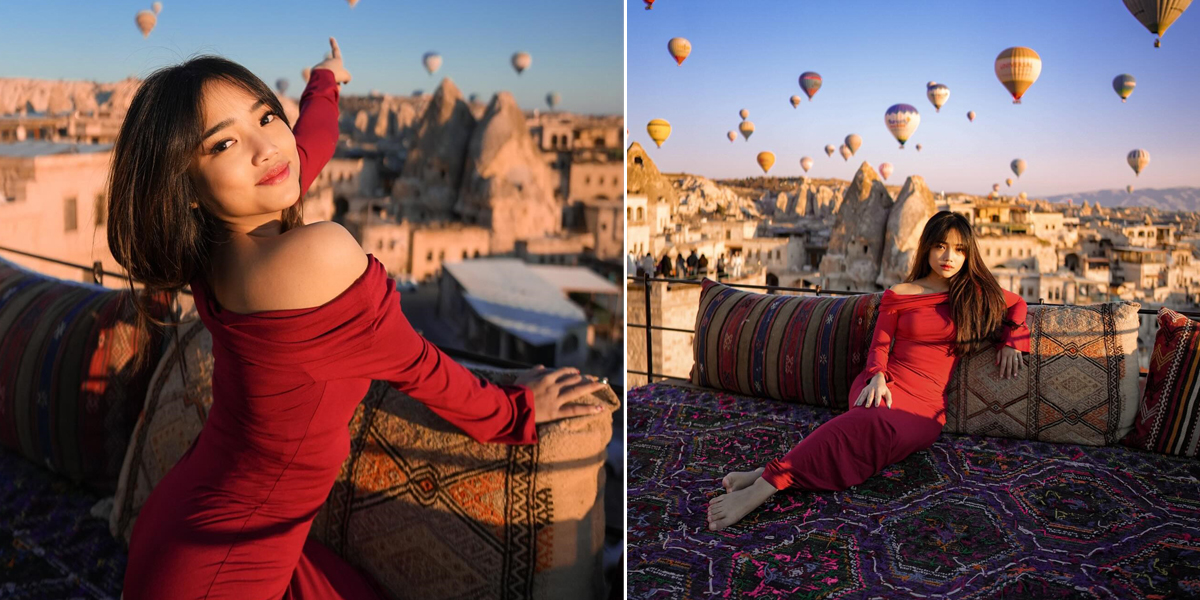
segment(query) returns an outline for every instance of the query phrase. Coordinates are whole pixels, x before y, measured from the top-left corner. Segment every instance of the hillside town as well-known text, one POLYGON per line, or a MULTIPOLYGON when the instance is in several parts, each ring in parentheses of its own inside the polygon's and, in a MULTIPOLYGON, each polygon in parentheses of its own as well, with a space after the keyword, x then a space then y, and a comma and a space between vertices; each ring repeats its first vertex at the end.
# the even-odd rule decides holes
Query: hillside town
MULTIPOLYGON (((925 220, 942 209, 962 214, 973 224, 982 258, 1003 288, 1020 295, 1029 303, 1084 305, 1121 299, 1137 302, 1145 309, 1197 310, 1200 305, 1200 266, 1196 262, 1200 236, 1200 219, 1196 212, 1129 206, 1113 208, 1061 196, 1056 201, 991 194, 985 197, 958 193, 933 192, 921 176, 910 176, 902 186, 887 185, 870 164, 863 162, 852 181, 793 178, 756 178, 715 182, 695 175, 660 173, 647 152, 636 141, 627 149, 627 209, 630 275, 683 279, 709 278, 741 284, 864 293, 879 292, 905 279, 925 220)), ((690 284, 628 281, 628 322, 646 323, 646 289, 654 326, 694 330, 700 287, 690 284)), ((691 334, 656 330, 651 338, 654 374, 687 378, 692 363, 691 334)), ((630 334, 627 357, 630 370, 645 372, 647 363, 645 329, 636 329, 630 334)), ((1141 368, 1146 369, 1155 333, 1153 316, 1142 315, 1137 349, 1141 368)), ((645 375, 630 375, 630 386, 645 384, 645 375)))
MULTIPOLYGON (((335 155, 303 198, 305 223, 328 220, 342 224, 397 282, 408 318, 434 342, 520 363, 578 367, 618 384, 623 380, 623 249, 622 117, 522 110, 509 92, 500 91, 488 100, 464 95, 448 77, 430 94, 341 96, 340 134, 335 155)), ((139 80, 106 83, 0 79, 0 247, 111 272, 122 271, 107 248, 105 187, 112 147, 139 80)), ((0 258, 55 277, 121 287, 125 281, 12 252, 1 252, 0 258)), ((277 92, 291 123, 298 117, 298 100, 277 92)))

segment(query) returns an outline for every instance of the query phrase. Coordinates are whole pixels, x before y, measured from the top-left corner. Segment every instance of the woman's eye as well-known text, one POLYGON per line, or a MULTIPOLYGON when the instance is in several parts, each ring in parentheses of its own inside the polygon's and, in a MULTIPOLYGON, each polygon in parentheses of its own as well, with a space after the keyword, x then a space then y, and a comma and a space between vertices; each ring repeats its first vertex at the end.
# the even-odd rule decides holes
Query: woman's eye
POLYGON ((272 112, 267 112, 263 117, 263 119, 259 122, 263 125, 269 124, 271 122, 275 120, 275 114, 272 112))
POLYGON ((228 149, 227 143, 232 143, 232 140, 224 140, 220 142, 213 146, 212 153, 214 154, 222 152, 224 150, 228 149))

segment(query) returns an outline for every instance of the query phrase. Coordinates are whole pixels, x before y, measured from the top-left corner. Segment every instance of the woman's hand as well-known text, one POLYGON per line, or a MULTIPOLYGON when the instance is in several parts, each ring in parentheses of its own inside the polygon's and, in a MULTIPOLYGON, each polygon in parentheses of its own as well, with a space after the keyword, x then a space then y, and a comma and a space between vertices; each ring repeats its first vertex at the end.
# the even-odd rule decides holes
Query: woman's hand
POLYGON ((881 373, 876 373, 864 387, 854 405, 857 406, 865 402, 865 407, 881 406, 886 399, 886 404, 888 408, 892 408, 892 394, 886 384, 885 376, 881 373))
POLYGON ((543 423, 570 417, 596 414, 603 410, 602 406, 578 403, 577 401, 608 386, 607 380, 581 374, 578 369, 569 367, 557 369, 550 369, 539 365, 522 374, 514 383, 528 387, 533 395, 535 423, 543 423))
POLYGON ((330 37, 331 52, 327 56, 327 58, 320 63, 311 68, 314 70, 319 69, 327 69, 332 71, 336 82, 340 84, 348 83, 351 79, 351 74, 343 67, 341 52, 335 38, 330 37))
POLYGON ((1003 346, 997 354, 996 363, 1000 368, 1000 374, 1003 380, 1010 376, 1015 378, 1019 373, 1022 367, 1022 352, 1010 346, 1003 346))

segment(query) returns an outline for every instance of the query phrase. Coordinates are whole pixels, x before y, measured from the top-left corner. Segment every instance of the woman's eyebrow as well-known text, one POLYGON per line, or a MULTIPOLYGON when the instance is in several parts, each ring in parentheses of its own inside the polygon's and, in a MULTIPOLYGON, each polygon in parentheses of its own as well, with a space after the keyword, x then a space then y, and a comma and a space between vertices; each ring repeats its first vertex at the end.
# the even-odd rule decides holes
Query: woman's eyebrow
MULTIPOLYGON (((217 132, 233 123, 233 119, 225 119, 206 131, 202 137, 202 142, 217 132)), ((259 99, 249 110, 249 112, 254 112, 265 104, 265 100, 259 99)))

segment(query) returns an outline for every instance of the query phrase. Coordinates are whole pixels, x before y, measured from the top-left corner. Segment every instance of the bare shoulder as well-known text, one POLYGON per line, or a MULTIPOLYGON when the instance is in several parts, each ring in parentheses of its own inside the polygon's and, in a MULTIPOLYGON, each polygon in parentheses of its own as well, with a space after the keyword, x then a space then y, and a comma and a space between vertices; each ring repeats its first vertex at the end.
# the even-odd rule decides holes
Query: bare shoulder
POLYGON ((910 282, 902 282, 891 287, 890 290, 899 295, 906 295, 919 294, 924 292, 923 288, 917 284, 910 282))
POLYGON ((333 300, 358 280, 367 267, 368 259, 357 240, 340 224, 328 221, 322 221, 303 226, 286 233, 263 264, 263 276, 258 278, 253 287, 261 301, 254 304, 270 304, 257 310, 283 310, 316 307, 333 300))

